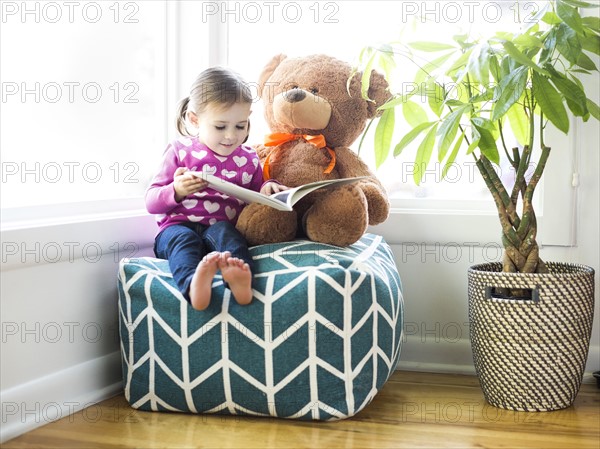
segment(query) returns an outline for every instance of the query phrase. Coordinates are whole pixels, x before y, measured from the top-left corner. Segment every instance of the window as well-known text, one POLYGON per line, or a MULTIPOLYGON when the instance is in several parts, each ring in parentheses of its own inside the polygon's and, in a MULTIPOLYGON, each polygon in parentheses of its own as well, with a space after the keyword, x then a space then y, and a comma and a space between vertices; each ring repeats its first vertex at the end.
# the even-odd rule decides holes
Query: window
MULTIPOLYGON (((1 3, 0 54, 0 130, 1 166, 0 202, 3 220, 36 218, 41 214, 60 216, 144 208, 140 198, 155 172, 167 142, 175 137, 174 117, 176 103, 185 96, 198 73, 210 65, 225 64, 239 71, 248 81, 255 81, 267 60, 282 52, 290 57, 323 52, 353 63, 364 46, 400 39, 425 40, 467 29, 475 32, 516 25, 538 11, 538 2, 513 0, 428 2, 424 1, 182 1, 121 1, 69 2, 7 1, 1 3)), ((420 189, 413 185, 410 169, 411 154, 408 148, 403 158, 376 171, 393 200, 394 214, 388 222, 390 233, 410 228, 412 233, 401 238, 424 239, 439 236, 442 226, 450 239, 460 239, 460 230, 491 228, 489 240, 498 237, 498 226, 492 201, 470 160, 461 161, 447 183, 439 183, 439 172, 432 171, 420 189), (460 221, 452 228, 448 223, 465 212, 469 217, 487 215, 491 219, 483 224, 460 221), (411 220, 437 213, 435 230, 411 220), (410 226, 398 223, 410 215, 410 226), (471 182, 482 185, 475 195, 471 182)), ((261 104, 258 100, 253 109, 251 142, 259 142, 268 131, 262 117, 261 104)), ((577 157, 565 151, 559 160, 557 151, 549 170, 565 170, 577 157)), ((562 136, 557 148, 564 143, 579 148, 583 138, 575 133, 572 142, 562 136)), ((569 198, 552 195, 552 201, 566 202, 560 210, 574 210, 569 198)), ((360 156, 374 166, 367 138, 360 156)), ((558 186, 541 186, 545 191, 562 189, 558 186)), ((407 71, 405 80, 413 80, 413 75, 407 71)), ((570 183, 570 172, 564 178, 570 183)))
POLYGON ((97 202, 95 213, 102 207, 99 200, 108 200, 105 205, 110 211, 122 199, 140 197, 157 166, 166 143, 165 73, 166 67, 166 3, 153 1, 49 2, 8 2, 2 2, 0 49, 1 112, 0 116, 2 160, 1 202, 4 213, 16 208, 57 205, 61 203, 86 204, 97 202))
MULTIPOLYGON (((402 2, 384 1, 364 2, 342 1, 338 2, 282 2, 267 8, 267 4, 235 2, 226 10, 221 10, 221 19, 229 20, 229 64, 243 71, 248 79, 256 81, 261 65, 257 66, 256 61, 267 61, 273 54, 284 53, 293 56, 320 52, 330 54, 354 64, 361 49, 368 45, 376 46, 381 43, 438 40, 441 36, 467 32, 486 35, 498 29, 517 28, 521 20, 536 12, 540 6, 535 2, 496 1, 492 2, 402 2), (257 42, 261 45, 252 44, 253 51, 248 51, 248 42, 257 42)), ((455 163, 445 180, 441 181, 442 166, 431 164, 420 187, 415 186, 412 177, 415 147, 408 149, 392 163, 388 162, 376 172, 384 183, 395 205, 401 207, 445 208, 459 207, 463 209, 493 211, 495 206, 471 158, 465 157, 455 163)), ((394 91, 400 91, 411 84, 419 62, 411 63, 408 58, 394 91)), ((375 165, 371 144, 372 138, 366 137, 360 155, 373 169, 375 165)), ((259 140, 266 131, 259 123, 252 134, 259 140)), ((404 132, 396 129, 395 142, 399 141, 404 132)), ((258 103, 254 114, 262 114, 258 103)))

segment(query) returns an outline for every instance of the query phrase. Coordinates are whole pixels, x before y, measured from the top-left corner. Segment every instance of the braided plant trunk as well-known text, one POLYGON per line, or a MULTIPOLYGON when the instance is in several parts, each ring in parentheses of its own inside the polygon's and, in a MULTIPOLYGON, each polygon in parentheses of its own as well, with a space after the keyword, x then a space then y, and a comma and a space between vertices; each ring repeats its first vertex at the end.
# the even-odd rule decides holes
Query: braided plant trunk
MULTIPOLYGON (((529 146, 524 147, 521 154, 515 147, 510 162, 516 174, 515 183, 510 194, 505 187, 490 161, 483 155, 477 159, 476 164, 484 180, 494 199, 502 228, 502 240, 504 248, 503 267, 503 272, 524 273, 547 273, 548 269, 539 256, 539 248, 536 240, 537 230, 537 222, 532 202, 535 189, 541 177, 550 153, 550 147, 542 145, 539 161, 529 181, 527 181, 525 175, 531 156, 531 150, 529 146), (521 211, 517 210, 520 199, 522 204, 521 211)), ((520 296, 519 292, 507 292, 511 295, 520 296)))

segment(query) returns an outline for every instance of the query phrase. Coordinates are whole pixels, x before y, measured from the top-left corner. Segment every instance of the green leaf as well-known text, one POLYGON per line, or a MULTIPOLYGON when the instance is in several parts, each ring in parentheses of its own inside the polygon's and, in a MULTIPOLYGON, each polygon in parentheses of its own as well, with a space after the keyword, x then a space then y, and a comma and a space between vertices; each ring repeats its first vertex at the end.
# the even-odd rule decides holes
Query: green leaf
POLYGON ((591 115, 595 118, 600 121, 600 107, 593 101, 591 99, 587 99, 587 108, 591 115))
POLYGON ((403 102, 402 109, 403 115, 407 123, 413 128, 423 123, 428 121, 428 116, 424 109, 418 104, 414 102, 410 101, 403 102))
POLYGON ((526 87, 529 72, 528 67, 522 66, 512 72, 500 82, 496 89, 497 100, 495 102, 491 117, 491 120, 495 121, 501 118, 521 97, 526 87))
POLYGON ((445 93, 444 88, 434 81, 430 80, 426 85, 426 93, 428 98, 428 102, 429 106, 434 113, 439 117, 440 117, 444 107, 445 93))
MULTIPOLYGON (((545 2, 545 4, 538 8, 536 12, 529 15, 526 20, 524 24, 526 31, 533 33, 538 31, 540 27, 540 22, 544 20, 545 15, 550 11, 551 7, 551 2, 545 2)), ((526 7, 524 4, 523 6, 524 10, 526 7)), ((556 19, 560 21, 557 16, 556 19)), ((516 6, 519 7, 519 5, 516 6)))
POLYGON ((485 129, 491 132, 492 133, 496 133, 497 129, 494 123, 494 122, 489 119, 482 117, 472 117, 471 122, 476 125, 479 129, 485 129))
POLYGON ((419 185, 425 172, 431 158, 435 142, 437 129, 438 125, 436 123, 428 132, 418 148, 415 160, 415 170, 413 174, 413 178, 416 184, 419 185))
POLYGON ((562 2, 570 5, 574 7, 589 8, 597 8, 598 6, 597 4, 593 4, 591 3, 578 0, 561 0, 562 2))
POLYGON ((384 71, 386 79, 391 79, 393 69, 396 67, 396 63, 392 47, 388 44, 387 44, 378 49, 379 53, 378 63, 380 68, 384 71))
POLYGON ((422 67, 422 71, 427 74, 430 74, 441 68, 446 61, 457 52, 452 51, 442 55, 435 59, 429 62, 422 67))
POLYGON ((589 75, 591 75, 591 72, 580 68, 574 68, 576 69, 571 69, 571 72, 574 73, 579 73, 589 75))
POLYGON ((542 74, 548 76, 550 74, 536 64, 528 57, 519 50, 512 42, 506 41, 502 41, 502 44, 506 51, 514 60, 522 65, 529 67, 542 74))
POLYGON ((371 74, 376 54, 374 51, 369 57, 368 61, 363 71, 361 79, 361 92, 362 98, 366 100, 370 100, 368 95, 368 91, 370 86, 370 82, 371 74))
POLYGON ((488 83, 489 79, 490 63, 491 55, 489 46, 486 42, 486 44, 479 46, 472 52, 467 65, 467 69, 472 79, 473 80, 485 85, 488 83))
POLYGON ((476 148, 478 148, 480 140, 481 140, 481 135, 477 128, 473 125, 471 128, 471 142, 467 150, 467 155, 471 154, 476 148))
POLYGON ((521 34, 513 40, 513 44, 514 43, 521 46, 542 48, 544 44, 542 40, 537 37, 533 35, 527 34, 521 34))
POLYGON ((550 83, 547 79, 535 72, 533 74, 533 90, 534 96, 542 112, 555 127, 567 134, 569 129, 569 119, 563 104, 561 95, 550 83))
POLYGON ((570 27, 577 33, 581 35, 585 34, 581 18, 576 8, 569 5, 563 0, 557 0, 556 5, 556 13, 560 19, 570 27))
POLYGON ((543 16, 541 20, 545 23, 549 24, 550 25, 557 25, 562 23, 562 20, 552 11, 547 11, 543 16))
POLYGON ((382 110, 398 107, 397 106, 402 106, 405 102, 407 102, 410 97, 414 95, 418 92, 418 89, 415 89, 415 91, 413 91, 406 95, 400 95, 391 99, 382 105, 377 109, 382 110))
POLYGON ((413 141, 425 130, 433 126, 438 122, 434 121, 430 122, 423 123, 418 126, 414 128, 406 134, 396 146, 393 153, 394 157, 399 156, 404 149, 413 141))
POLYGON ((581 52, 577 61, 577 65, 581 67, 586 70, 594 71, 598 71, 598 69, 596 65, 593 60, 586 55, 585 53, 581 52))
POLYGON ((407 43, 407 45, 414 49, 421 51, 430 52, 434 52, 446 50, 451 49, 456 49, 456 47, 452 45, 435 42, 418 41, 414 42, 407 43))
POLYGON ((596 35, 592 35, 585 38, 581 39, 581 44, 583 49, 596 54, 596 55, 600 55, 600 36, 596 35))
POLYGON ((476 95, 468 99, 468 103, 474 104, 482 102, 487 102, 493 99, 494 97, 494 90, 492 89, 487 89, 482 93, 478 95, 476 95))
POLYGON ((587 106, 588 110, 590 113, 595 119, 600 121, 600 107, 594 102, 588 98, 587 102, 587 106))
POLYGON ((587 104, 586 106, 587 98, 585 92, 574 82, 564 77, 553 76, 551 79, 552 82, 564 96, 571 111, 575 116, 584 117, 587 113, 587 104))
POLYGON ((456 82, 456 72, 464 68, 467 64, 473 49, 469 49, 454 61, 452 65, 447 69, 446 74, 452 77, 454 76, 456 82))
POLYGON ((453 164, 463 143, 464 136, 464 132, 459 135, 459 136, 449 156, 444 165, 442 172, 442 180, 446 177, 448 171, 453 164))
POLYGON ((468 105, 461 107, 446 116, 439 127, 438 136, 439 136, 438 145, 438 160, 441 162, 445 157, 448 149, 455 138, 459 128, 460 120, 464 112, 468 109, 468 105))
MULTIPOLYGON (((570 74, 571 78, 574 83, 578 86, 579 90, 585 93, 585 89, 581 81, 575 76, 571 73, 570 74)), ((587 96, 585 99, 585 110, 587 111, 582 117, 583 121, 586 122, 588 121, 591 115, 589 109, 587 96)))
POLYGON ((526 145, 529 141, 528 137, 529 129, 529 119, 526 114, 522 106, 518 104, 515 104, 507 111, 506 116, 509 122, 511 130, 517 141, 522 146, 526 145))
POLYGON ((596 16, 587 16, 582 18, 582 23, 593 31, 597 33, 600 33, 600 17, 596 16))
POLYGON ((487 129, 479 126, 472 121, 474 129, 476 128, 480 136, 478 146, 483 155, 487 157, 491 161, 497 164, 500 164, 500 159, 496 141, 491 132, 487 129))
POLYGON ((490 59, 490 71, 495 81, 498 82, 501 77, 501 70, 497 57, 493 56, 490 59))
POLYGON ((556 27, 556 48, 567 60, 573 64, 576 64, 582 51, 582 46, 578 37, 574 30, 570 29, 566 24, 562 23, 556 27))
POLYGON ((395 109, 386 109, 380 118, 375 132, 374 145, 376 168, 379 168, 385 161, 388 157, 395 124, 395 109))
POLYGON ((452 107, 461 107, 465 105, 465 103, 459 100, 453 99, 448 99, 445 101, 445 105, 452 107))

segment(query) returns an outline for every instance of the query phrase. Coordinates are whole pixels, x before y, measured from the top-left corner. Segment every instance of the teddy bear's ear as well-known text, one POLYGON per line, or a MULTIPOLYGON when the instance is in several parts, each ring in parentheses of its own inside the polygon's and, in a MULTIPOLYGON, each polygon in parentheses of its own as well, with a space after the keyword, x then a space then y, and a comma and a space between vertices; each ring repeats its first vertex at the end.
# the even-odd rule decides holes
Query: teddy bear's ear
POLYGON ((376 110, 392 97, 389 91, 389 85, 382 74, 373 70, 370 77, 370 83, 368 91, 368 96, 372 101, 368 101, 368 111, 371 119, 380 113, 376 110))
POLYGON ((262 92, 264 85, 280 64, 287 56, 283 54, 278 54, 271 59, 265 66, 259 77, 258 84, 258 92, 259 96, 262 96, 262 92))

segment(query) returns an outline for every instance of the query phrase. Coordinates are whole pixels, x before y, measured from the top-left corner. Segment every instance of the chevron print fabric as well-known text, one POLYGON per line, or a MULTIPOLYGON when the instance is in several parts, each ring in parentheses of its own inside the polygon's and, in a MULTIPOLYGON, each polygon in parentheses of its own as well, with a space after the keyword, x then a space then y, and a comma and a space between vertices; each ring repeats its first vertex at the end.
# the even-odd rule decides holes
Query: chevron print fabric
POLYGON ((121 348, 125 395, 132 407, 143 410, 266 416, 308 420, 335 420, 350 417, 362 410, 376 395, 397 365, 402 342, 403 308, 402 286, 389 246, 379 235, 365 234, 361 240, 350 247, 342 248, 301 240, 280 244, 256 246, 250 249, 256 264, 254 279, 254 301, 248 306, 239 306, 224 287, 220 275, 214 278, 211 304, 205 311, 194 311, 176 289, 166 261, 152 258, 123 259, 120 263, 118 281, 121 348))

